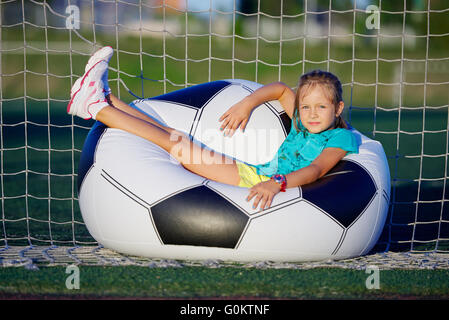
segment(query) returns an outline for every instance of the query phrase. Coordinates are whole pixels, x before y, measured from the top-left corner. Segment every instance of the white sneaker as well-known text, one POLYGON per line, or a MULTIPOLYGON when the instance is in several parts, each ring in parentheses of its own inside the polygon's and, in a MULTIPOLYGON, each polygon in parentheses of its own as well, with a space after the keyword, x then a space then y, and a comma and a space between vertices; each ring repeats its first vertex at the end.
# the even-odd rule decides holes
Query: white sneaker
POLYGON ((72 96, 67 108, 67 112, 70 114, 75 115, 87 120, 92 118, 95 119, 98 112, 104 107, 109 105, 103 92, 103 85, 101 78, 108 66, 107 61, 99 61, 87 71, 78 83, 76 82, 72 88, 72 96), (79 88, 75 87, 75 85, 79 85, 79 88))
MULTIPOLYGON (((106 61, 108 64, 114 52, 112 47, 110 46, 106 46, 96 51, 89 59, 87 63, 85 68, 85 72, 86 72, 92 68, 96 63, 102 60, 106 61)), ((103 85, 103 90, 105 94, 106 95, 110 94, 111 90, 109 87, 108 82, 108 69, 106 69, 105 72, 102 77, 103 85)))
MULTIPOLYGON (((106 46, 96 51, 89 59, 85 67, 85 74, 97 63, 103 59, 108 64, 113 54, 113 50, 111 46, 106 46)), ((111 90, 108 84, 108 69, 107 67, 104 73, 101 78, 103 82, 103 91, 106 95, 110 94, 111 90)), ((81 85, 81 82, 84 76, 78 79, 77 79, 72 87, 71 96, 73 96, 74 92, 78 91, 81 85)))

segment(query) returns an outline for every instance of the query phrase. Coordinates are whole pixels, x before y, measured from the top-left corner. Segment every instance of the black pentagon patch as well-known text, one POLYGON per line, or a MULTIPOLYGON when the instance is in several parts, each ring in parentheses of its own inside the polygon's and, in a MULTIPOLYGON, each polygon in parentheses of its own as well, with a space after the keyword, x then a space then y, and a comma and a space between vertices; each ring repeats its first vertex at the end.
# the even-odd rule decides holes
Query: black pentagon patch
POLYGON ((151 209, 153 219, 161 239, 164 244, 235 248, 240 237, 245 228, 248 220, 248 216, 224 198, 210 189, 204 186, 199 186, 177 194, 155 205, 151 209))
POLYGON ((291 129, 292 121, 290 117, 285 112, 281 114, 280 115, 281 121, 285 131, 286 135, 288 135, 291 129))
POLYGON ((342 160, 331 170, 323 177, 313 183, 302 186, 302 190, 303 198, 320 208, 332 217, 343 226, 347 228, 361 215, 376 193, 377 188, 370 174, 360 165, 352 161, 342 160))
POLYGON ((182 89, 158 96, 150 98, 149 100, 157 100, 168 101, 182 104, 186 105, 191 106, 198 109, 202 108, 207 102, 219 92, 232 83, 226 81, 220 80, 197 85, 182 89))

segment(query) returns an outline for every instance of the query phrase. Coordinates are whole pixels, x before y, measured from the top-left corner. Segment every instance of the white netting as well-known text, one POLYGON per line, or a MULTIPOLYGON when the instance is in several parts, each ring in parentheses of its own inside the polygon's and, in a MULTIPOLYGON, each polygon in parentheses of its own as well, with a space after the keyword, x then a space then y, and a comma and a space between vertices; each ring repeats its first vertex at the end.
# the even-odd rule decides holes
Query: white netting
POLYGON ((281 80, 294 88, 301 73, 317 68, 333 71, 342 79, 346 109, 345 118, 362 133, 382 142, 390 165, 392 189, 389 215, 382 235, 371 256, 395 263, 397 256, 407 260, 436 258, 438 267, 448 264, 438 255, 449 252, 449 192, 446 185, 448 167, 449 7, 447 1, 318 0, 314 1, 220 0, 97 0, 32 1, 9 0, 0 3, 0 173, 1 203, 0 226, 0 261, 9 266, 32 252, 40 252, 37 261, 51 263, 70 261, 86 262, 70 252, 86 252, 96 261, 107 265, 116 256, 98 245, 85 228, 77 202, 77 167, 83 143, 91 124, 68 116, 65 112, 71 86, 82 73, 89 54, 103 45, 111 45, 115 50, 109 71, 111 87, 122 100, 130 101, 137 97, 148 97, 204 82, 229 78, 241 78, 264 83, 281 80), (67 258, 52 259, 50 252, 64 252, 67 258), (102 259, 104 251, 112 258, 102 259))

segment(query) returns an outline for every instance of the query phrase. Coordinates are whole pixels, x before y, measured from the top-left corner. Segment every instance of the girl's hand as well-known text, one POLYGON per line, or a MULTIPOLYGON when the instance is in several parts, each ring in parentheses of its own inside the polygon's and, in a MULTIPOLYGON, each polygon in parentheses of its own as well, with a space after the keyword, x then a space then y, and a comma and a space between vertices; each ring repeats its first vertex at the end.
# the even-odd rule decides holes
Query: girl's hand
POLYGON ((248 122, 252 109, 251 105, 248 104, 245 100, 241 100, 241 101, 235 104, 226 111, 219 119, 220 122, 223 121, 220 128, 221 131, 225 130, 223 135, 231 137, 239 127, 244 131, 248 122))
POLYGON ((253 209, 256 209, 259 203, 261 203, 260 208, 262 210, 270 207, 273 199, 276 194, 280 192, 281 188, 278 183, 272 180, 261 182, 249 189, 249 194, 246 200, 249 201, 256 196, 253 205, 253 209))

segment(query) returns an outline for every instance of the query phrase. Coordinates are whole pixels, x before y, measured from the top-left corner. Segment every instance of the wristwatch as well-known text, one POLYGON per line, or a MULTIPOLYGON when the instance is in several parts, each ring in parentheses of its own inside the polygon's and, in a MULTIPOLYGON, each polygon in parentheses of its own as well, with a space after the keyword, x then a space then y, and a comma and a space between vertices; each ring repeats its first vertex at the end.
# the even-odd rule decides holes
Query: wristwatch
POLYGON ((287 183, 285 175, 278 174, 274 174, 276 175, 271 176, 271 180, 273 180, 280 185, 281 189, 281 190, 279 191, 284 192, 286 191, 286 187, 287 183))

